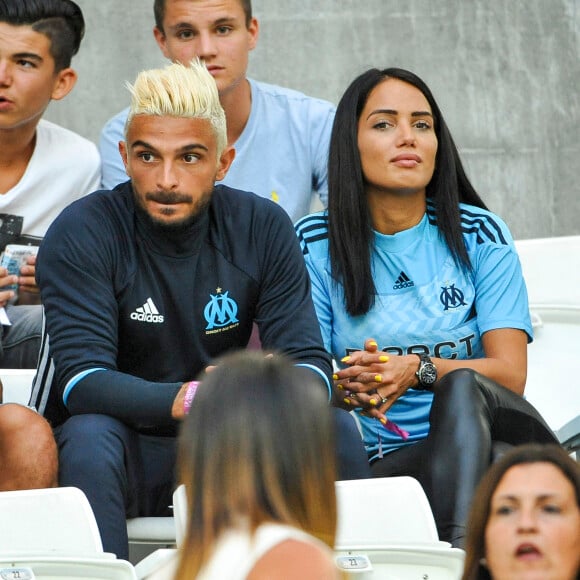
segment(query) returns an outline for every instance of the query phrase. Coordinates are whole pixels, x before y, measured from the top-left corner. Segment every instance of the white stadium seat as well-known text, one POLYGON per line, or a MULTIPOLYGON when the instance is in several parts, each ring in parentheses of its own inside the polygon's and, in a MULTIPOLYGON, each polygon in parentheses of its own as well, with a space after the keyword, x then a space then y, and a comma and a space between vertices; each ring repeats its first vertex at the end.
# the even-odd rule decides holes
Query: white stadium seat
POLYGON ((129 562, 116 559, 114 554, 104 552, 94 515, 86 497, 81 490, 71 487, 0 492, 0 578, 28 580, 39 579, 72 578, 133 580, 137 578, 134 568, 129 562))
POLYGON ((423 489, 417 480, 411 477, 387 477, 336 482, 338 525, 335 551, 337 566, 354 579, 382 579, 403 580, 427 577, 431 580, 458 580, 461 576, 464 558, 463 550, 450 547, 449 543, 440 541, 431 509, 423 489))
POLYGON ((580 450, 580 386, 576 371, 576 359, 580 346, 580 235, 522 240, 515 241, 526 282, 534 331, 534 341, 528 347, 528 375, 524 396, 536 407, 559 437, 560 441, 571 453, 580 450))

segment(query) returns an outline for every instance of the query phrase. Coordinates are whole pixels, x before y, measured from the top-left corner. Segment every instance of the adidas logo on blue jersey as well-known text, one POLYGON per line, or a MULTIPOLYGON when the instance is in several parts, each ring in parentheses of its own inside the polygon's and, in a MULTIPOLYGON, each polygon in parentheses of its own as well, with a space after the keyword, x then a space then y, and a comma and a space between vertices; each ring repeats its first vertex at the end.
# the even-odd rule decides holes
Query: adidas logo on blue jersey
POLYGON ((151 323, 164 323, 164 316, 160 314, 150 296, 142 307, 137 307, 133 313, 131 313, 130 318, 134 320, 151 323))
POLYGON ((404 271, 401 271, 401 272, 395 283, 393 287, 395 290, 407 288, 412 287, 414 286, 414 282, 409 279, 409 278, 404 271))

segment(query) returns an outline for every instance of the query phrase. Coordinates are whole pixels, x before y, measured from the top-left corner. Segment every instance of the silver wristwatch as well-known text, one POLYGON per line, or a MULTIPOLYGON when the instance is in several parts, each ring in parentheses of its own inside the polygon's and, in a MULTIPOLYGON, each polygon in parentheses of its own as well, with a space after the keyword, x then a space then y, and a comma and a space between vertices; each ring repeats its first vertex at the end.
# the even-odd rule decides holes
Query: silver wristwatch
POLYGON ((423 390, 432 390, 433 386, 437 379, 437 369, 428 355, 415 353, 418 356, 420 360, 418 369, 415 374, 418 379, 418 384, 414 389, 423 390))

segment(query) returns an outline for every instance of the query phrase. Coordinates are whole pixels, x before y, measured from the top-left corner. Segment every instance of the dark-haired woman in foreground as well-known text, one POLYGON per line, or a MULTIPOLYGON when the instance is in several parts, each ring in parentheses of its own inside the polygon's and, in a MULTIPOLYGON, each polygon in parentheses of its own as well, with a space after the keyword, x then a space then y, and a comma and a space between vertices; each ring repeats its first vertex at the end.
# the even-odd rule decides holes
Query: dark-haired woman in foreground
POLYGON ((312 281, 313 296, 325 344, 341 368, 335 376, 342 403, 357 412, 374 476, 411 475, 420 480, 430 499, 441 538, 461 548, 471 495, 492 457, 492 439, 512 444, 533 440, 555 442, 553 434, 535 410, 521 398, 526 380, 527 344, 532 335, 525 284, 510 232, 502 220, 487 209, 467 178, 454 143, 440 111, 427 85, 413 73, 395 68, 383 70, 371 69, 354 80, 340 101, 334 123, 329 160, 329 209, 302 219, 296 226, 312 281))

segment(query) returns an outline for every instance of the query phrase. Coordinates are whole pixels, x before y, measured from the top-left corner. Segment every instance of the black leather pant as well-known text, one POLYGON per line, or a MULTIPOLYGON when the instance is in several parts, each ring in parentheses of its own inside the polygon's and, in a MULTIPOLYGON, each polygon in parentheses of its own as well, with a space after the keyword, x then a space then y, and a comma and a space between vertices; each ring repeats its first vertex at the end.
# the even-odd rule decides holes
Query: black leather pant
POLYGON ((433 403, 430 415, 430 433, 425 440, 390 453, 372 464, 371 469, 374 477, 409 475, 420 481, 428 497, 435 517, 440 539, 451 543, 457 547, 463 547, 465 525, 474 491, 480 479, 492 461, 495 449, 527 442, 558 443, 557 438, 534 407, 521 397, 491 380, 469 369, 459 369, 446 375, 435 386, 433 403))

